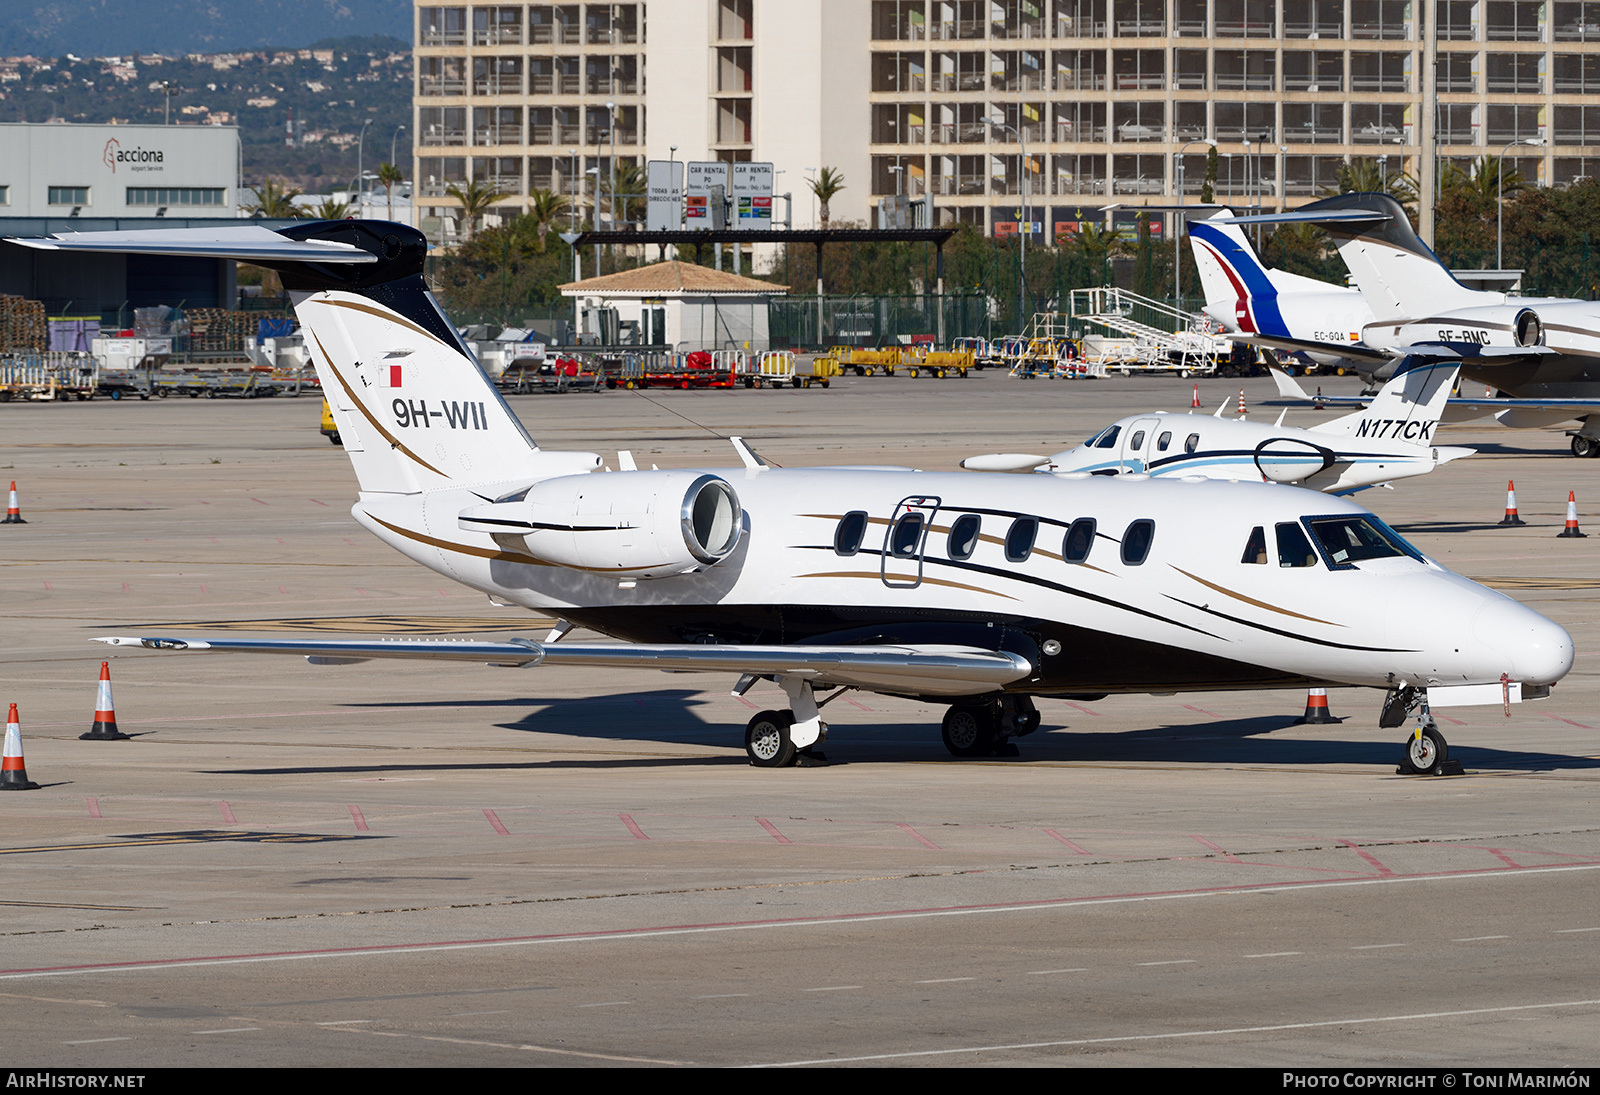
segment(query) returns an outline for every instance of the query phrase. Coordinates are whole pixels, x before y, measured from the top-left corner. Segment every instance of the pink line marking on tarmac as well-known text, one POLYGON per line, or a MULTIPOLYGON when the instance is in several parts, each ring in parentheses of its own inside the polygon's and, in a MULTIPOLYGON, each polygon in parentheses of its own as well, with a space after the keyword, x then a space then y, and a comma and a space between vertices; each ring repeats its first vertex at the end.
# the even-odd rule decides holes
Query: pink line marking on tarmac
POLYGON ((258 498, 252 496, 250 500, 259 503, 257 504, 268 505, 266 502, 258 498))
POLYGON ((751 709, 759 710, 758 705, 752 702, 743 696, 738 696, 737 699, 747 707, 751 709))
POLYGON ((484 809, 482 812, 494 830, 498 835, 505 836, 510 835, 508 830, 498 817, 495 811, 490 809, 484 809))
POLYGON ((345 544, 351 546, 355 546, 352 540, 348 538, 341 538, 345 544))
POLYGON ((98 799, 94 797, 87 797, 85 800, 89 817, 95 819, 101 819, 103 816, 100 809, 98 799))
POLYGON ((201 499, 199 504, 206 505, 211 505, 208 501, 201 499))
POLYGON ((847 702, 853 706, 864 711, 870 712, 874 710, 868 706, 861 703, 853 699, 847 699, 847 702))
POLYGON ((757 817, 755 820, 779 843, 784 844, 793 844, 793 842, 782 834, 770 821, 764 818, 757 817))
POLYGON ((201 593, 205 595, 209 595, 209 589, 207 585, 203 584, 200 587, 201 593))
POLYGON ((1484 849, 1510 867, 1516 868, 1520 868, 1522 865, 1498 848, 1489 847, 1484 849))
POLYGON ((1337 842, 1351 848, 1356 854, 1370 865, 1380 876, 1391 877, 1395 876, 1395 872, 1388 868, 1368 852, 1361 848, 1354 842, 1341 837, 1337 842))
POLYGON ((121 590, 124 594, 130 592, 131 588, 130 584, 124 581, 121 585, 121 590))
POLYGON ((357 831, 370 831, 361 810, 358 806, 352 804, 348 806, 349 811, 357 831))
POLYGON ((364 597, 368 596, 368 592, 362 587, 356 587, 356 590, 360 596, 364 597))
POLYGON ((1221 718, 1222 716, 1208 710, 1200 708, 1194 705, 1184 704, 1183 708, 1194 712, 1203 714, 1215 718, 1221 718))
POLYGON ((329 504, 313 498, 308 500, 314 503, 325 507, 329 504))
POLYGON ((275 541, 281 545, 285 543, 284 539, 275 537, 275 541))
POLYGON ((217 805, 224 822, 228 824, 236 824, 237 822, 230 804, 226 801, 219 801, 217 805))
POLYGON ((651 839, 640 829, 630 814, 618 814, 619 818, 635 838, 641 840, 647 840, 651 839))
POLYGON ((1227 851, 1219 845, 1202 836, 1195 834, 1186 834, 1191 839, 1221 854, 1227 861, 1237 863, 1243 862, 1238 856, 1227 851))
POLYGON ((1455 725, 1466 725, 1466 723, 1460 720, 1438 713, 1434 713, 1434 717, 1437 719, 1441 719, 1455 725))
POLYGON ((898 828, 924 846, 933 850, 942 850, 940 846, 930 840, 921 834, 913 827, 906 823, 896 823, 898 828))
POLYGON ((288 594, 288 590, 284 586, 280 585, 277 588, 279 593, 286 595, 288 594))
POLYGON ((1085 714, 1096 717, 1100 717, 1100 713, 1096 712, 1089 708, 1072 701, 1063 701, 1069 706, 1085 714))
POLYGON ((1539 712, 1543 716, 1567 723, 1580 728, 1589 729, 1594 729, 1594 727, 1545 712, 1539 712))
POLYGON ((1045 829, 1041 831, 1063 845, 1069 848, 1077 854, 1086 855, 1091 855, 1089 852, 1073 841, 1063 836, 1054 829, 1045 829))
POLYGON ((211 543, 215 544, 219 544, 221 542, 215 537, 208 537, 211 543))
POLYGON ((45 581, 43 584, 46 591, 53 591, 53 587, 49 581, 45 581))

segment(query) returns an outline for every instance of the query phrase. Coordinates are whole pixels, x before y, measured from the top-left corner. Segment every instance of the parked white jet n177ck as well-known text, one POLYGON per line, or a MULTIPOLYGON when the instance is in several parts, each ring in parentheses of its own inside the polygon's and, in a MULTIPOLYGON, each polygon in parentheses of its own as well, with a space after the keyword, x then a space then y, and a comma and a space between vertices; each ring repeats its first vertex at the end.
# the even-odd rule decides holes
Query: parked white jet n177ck
POLYGON ((1457 366, 1423 362, 1397 373, 1363 410, 1307 428, 1262 423, 1221 417, 1228 401, 1212 416, 1160 412, 1125 417, 1075 448, 1047 458, 1022 454, 995 454, 963 460, 964 469, 982 471, 1038 471, 1052 474, 1145 475, 1290 483, 1339 495, 1430 472, 1439 465, 1473 453, 1474 449, 1434 445, 1434 432, 1457 376, 1457 366))
POLYGON ((420 276, 427 243, 413 228, 380 222, 338 221, 289 226, 63 235, 30 247, 235 257, 279 270, 301 322, 361 490, 351 514, 376 536, 411 559, 499 600, 545 611, 613 638, 599 642, 532 641, 365 640, 114 637, 103 642, 161 650, 300 654, 321 665, 393 656, 509 665, 586 665, 737 674, 740 693, 765 676, 787 693, 788 710, 759 712, 746 727, 745 747, 754 765, 787 765, 825 740, 817 693, 843 687, 949 702, 943 739, 957 756, 986 755, 1040 725, 1032 697, 1350 684, 1388 690, 1386 726, 1418 713, 1407 756, 1421 770, 1441 761, 1446 747, 1426 713, 1429 694, 1520 682, 1522 695, 1541 695, 1572 666, 1568 633, 1527 607, 1445 570, 1356 504, 1278 485, 925 473, 906 468, 774 468, 743 447, 741 468, 600 473, 596 454, 544 452, 531 440, 440 311, 420 276))

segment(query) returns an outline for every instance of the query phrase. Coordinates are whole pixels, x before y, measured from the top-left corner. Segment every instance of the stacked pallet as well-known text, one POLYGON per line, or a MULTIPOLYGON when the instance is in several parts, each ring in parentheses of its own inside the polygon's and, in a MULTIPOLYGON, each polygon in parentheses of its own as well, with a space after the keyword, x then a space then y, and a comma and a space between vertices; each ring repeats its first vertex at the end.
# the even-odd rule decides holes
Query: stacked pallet
POLYGON ((48 326, 43 303, 18 296, 0 295, 0 352, 13 352, 24 351, 41 352, 46 349, 48 341, 48 326))
POLYGON ((261 319, 285 318, 284 313, 252 311, 237 311, 219 308, 185 308, 184 316, 189 325, 190 348, 199 351, 241 352, 251 345, 256 337, 261 319))

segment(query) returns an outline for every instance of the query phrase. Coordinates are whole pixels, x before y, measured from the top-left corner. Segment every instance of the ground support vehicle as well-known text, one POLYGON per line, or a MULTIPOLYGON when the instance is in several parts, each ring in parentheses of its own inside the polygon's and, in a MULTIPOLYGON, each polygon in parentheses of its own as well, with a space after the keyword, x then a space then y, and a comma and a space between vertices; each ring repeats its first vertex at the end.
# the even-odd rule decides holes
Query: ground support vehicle
POLYGON ((8 402, 14 399, 36 401, 67 401, 75 398, 81 401, 94 398, 97 390, 97 372, 93 358, 87 353, 67 351, 13 353, 0 358, 0 402, 8 402))
POLYGON ((966 377, 969 371, 975 367, 975 356, 971 350, 953 350, 949 351, 930 351, 919 360, 911 365, 908 370, 911 377, 916 378, 924 373, 940 379, 950 376, 966 377))
POLYGON ((576 357, 528 358, 516 360, 496 379, 496 385, 501 391, 511 394, 587 392, 601 391, 605 384, 605 379, 600 371, 587 361, 576 357))
POLYGON ((873 349, 856 347, 835 347, 831 353, 845 370, 853 370, 857 376, 872 376, 881 371, 884 375, 892 376, 905 360, 901 348, 896 346, 873 349))

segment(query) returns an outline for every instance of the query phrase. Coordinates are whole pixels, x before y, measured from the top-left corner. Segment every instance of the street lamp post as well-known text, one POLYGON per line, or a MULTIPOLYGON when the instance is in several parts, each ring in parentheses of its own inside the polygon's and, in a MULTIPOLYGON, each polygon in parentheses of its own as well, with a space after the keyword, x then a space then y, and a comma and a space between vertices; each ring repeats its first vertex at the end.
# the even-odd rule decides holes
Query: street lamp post
POLYGON ((1182 310, 1181 281, 1181 256, 1180 243, 1183 222, 1182 209, 1185 171, 1183 155, 1187 148, 1196 143, 1202 143, 1212 148, 1216 148, 1216 141, 1210 138, 1192 139, 1181 146, 1176 158, 1176 202, 1177 210, 1174 214, 1173 234, 1174 248, 1174 291, 1178 309, 1182 310))
MULTIPOLYGON (((362 177, 364 172, 364 137, 366 129, 372 125, 372 119, 365 119, 362 124, 358 138, 358 170, 353 191, 364 187, 364 181, 362 177)), ((358 216, 360 212, 359 197, 357 203, 358 216)))
POLYGON ((1019 334, 1023 323, 1022 313, 1026 289, 1025 272, 1025 254, 1028 231, 1031 227, 1029 208, 1030 189, 1028 175, 1028 156, 1024 139, 1019 127, 1010 126, 1000 118, 987 117, 982 120, 992 127, 1013 132, 1017 137, 1021 154, 1019 165, 1023 186, 1022 219, 1019 235, 1018 268, 1018 314, 1019 334))
POLYGON ((1506 153, 1512 145, 1522 144, 1538 146, 1543 144, 1543 138, 1513 139, 1503 147, 1497 164, 1497 254, 1496 269, 1503 269, 1503 180, 1505 172, 1504 159, 1506 153))

